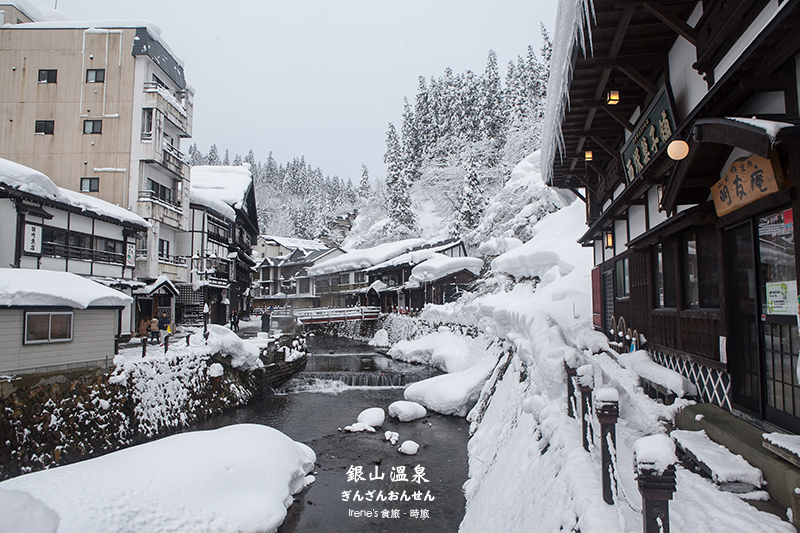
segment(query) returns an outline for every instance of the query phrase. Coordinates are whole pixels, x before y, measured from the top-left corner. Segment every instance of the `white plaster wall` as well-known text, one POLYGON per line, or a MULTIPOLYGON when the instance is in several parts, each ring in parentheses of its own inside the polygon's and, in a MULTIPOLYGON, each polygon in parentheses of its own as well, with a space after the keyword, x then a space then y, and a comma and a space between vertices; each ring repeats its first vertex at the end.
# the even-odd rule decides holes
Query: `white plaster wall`
MULTIPOLYGON (((683 120, 708 92, 707 84, 702 77, 692 66, 696 61, 696 48, 683 37, 679 37, 669 54, 669 76, 679 118, 683 120)), ((699 1, 687 22, 693 28, 702 15, 702 5, 699 1)))
POLYGON ((14 206, 10 199, 0 199, 0 228, 3 228, 0 232, 0 268, 7 268, 13 265, 14 261, 16 242, 16 223, 17 214, 14 206))
POLYGON ((629 207, 628 214, 629 219, 630 235, 631 239, 634 239, 647 231, 646 207, 637 205, 629 207))
POLYGON ((647 197, 649 216, 649 227, 652 228, 666 220, 667 216, 665 212, 659 210, 658 191, 658 187, 654 186, 649 189, 647 193, 647 197))

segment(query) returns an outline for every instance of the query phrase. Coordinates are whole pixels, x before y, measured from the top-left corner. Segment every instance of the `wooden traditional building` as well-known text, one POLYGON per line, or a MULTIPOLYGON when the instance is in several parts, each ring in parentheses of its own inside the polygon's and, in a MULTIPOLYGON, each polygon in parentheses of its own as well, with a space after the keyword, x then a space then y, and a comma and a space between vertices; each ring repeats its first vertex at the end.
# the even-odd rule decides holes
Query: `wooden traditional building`
POLYGON ((576 24, 569 35, 557 36, 545 131, 556 132, 543 145, 546 177, 553 185, 574 190, 586 201, 588 230, 580 241, 594 249, 593 294, 595 326, 606 332, 639 333, 644 345, 659 363, 681 372, 696 384, 703 400, 717 404, 766 427, 773 425, 795 432, 800 431, 800 384, 797 377, 798 341, 797 267, 795 213, 800 214, 797 191, 800 180, 800 91, 800 8, 797 1, 783 0, 621 2, 594 0, 592 20, 583 18, 581 1, 573 5, 576 24))

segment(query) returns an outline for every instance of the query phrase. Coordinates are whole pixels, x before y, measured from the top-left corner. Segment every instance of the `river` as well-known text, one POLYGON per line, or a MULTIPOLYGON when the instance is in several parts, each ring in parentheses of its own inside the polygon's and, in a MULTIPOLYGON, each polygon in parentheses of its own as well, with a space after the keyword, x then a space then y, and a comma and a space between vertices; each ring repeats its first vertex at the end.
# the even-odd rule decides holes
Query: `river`
POLYGON ((196 425, 194 429, 212 429, 239 423, 256 423, 274 427, 295 440, 309 445, 316 453, 315 482, 296 496, 278 533, 377 532, 456 532, 464 513, 465 501, 461 487, 467 478, 467 445, 469 425, 464 419, 430 413, 423 419, 404 423, 388 416, 388 406, 394 401, 403 399, 403 387, 397 385, 430 376, 434 373, 430 368, 396 362, 377 353, 368 345, 342 338, 310 337, 308 368, 273 394, 254 404, 214 417, 196 425), (353 433, 342 431, 345 426, 355 423, 360 411, 371 407, 382 407, 387 413, 385 424, 375 433, 353 433), (402 455, 396 450, 404 440, 413 440, 421 446, 415 456, 402 455), (400 433, 400 441, 394 446, 383 438, 386 430, 400 433))

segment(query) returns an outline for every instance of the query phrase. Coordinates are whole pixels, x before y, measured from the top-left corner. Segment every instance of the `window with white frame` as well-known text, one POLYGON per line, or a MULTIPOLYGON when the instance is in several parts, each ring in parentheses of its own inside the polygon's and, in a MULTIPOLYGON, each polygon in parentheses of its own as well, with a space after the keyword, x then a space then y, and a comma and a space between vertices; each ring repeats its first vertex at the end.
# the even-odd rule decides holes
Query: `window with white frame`
POLYGON ((71 342, 73 339, 73 311, 59 311, 57 312, 25 312, 25 321, 24 344, 34 344, 64 342, 71 342))
POLYGON ((105 79, 105 69, 87 69, 86 74, 86 83, 103 83, 105 79))

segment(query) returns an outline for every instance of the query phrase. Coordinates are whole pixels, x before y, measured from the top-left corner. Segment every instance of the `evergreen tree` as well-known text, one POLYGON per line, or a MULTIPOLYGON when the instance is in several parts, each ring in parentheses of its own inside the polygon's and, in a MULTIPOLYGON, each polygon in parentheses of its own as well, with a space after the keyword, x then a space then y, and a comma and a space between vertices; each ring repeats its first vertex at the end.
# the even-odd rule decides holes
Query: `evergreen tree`
POLYGON ((241 166, 243 162, 242 157, 237 153, 234 158, 232 162, 232 165, 235 166, 241 166))
POLYGON ((406 98, 404 98, 404 111, 402 117, 403 120, 401 129, 402 135, 402 154, 404 171, 410 182, 416 181, 420 174, 420 168, 422 164, 422 156, 420 144, 416 129, 416 122, 414 112, 406 98))
POLYGON ((256 162, 254 154, 252 148, 245 157, 243 161, 249 164, 250 164, 251 168, 255 169, 257 165, 256 166, 256 162))
POLYGON ((212 144, 208 155, 206 158, 206 165, 219 166, 221 163, 218 150, 216 144, 212 144))
POLYGON ((192 167, 206 164, 206 159, 199 150, 196 143, 193 143, 189 148, 187 153, 189 157, 188 164, 192 167))
POLYGON ((410 188, 403 169, 401 148, 394 125, 390 122, 386 141, 387 148, 383 161, 388 165, 386 181, 388 192, 388 214, 391 221, 395 226, 402 226, 412 230, 415 226, 415 218, 411 209, 410 188))
POLYGON ((369 177, 368 170, 365 164, 362 163, 361 172, 361 177, 358 188, 357 193, 358 198, 360 202, 364 202, 371 196, 372 192, 369 177))
POLYGON ((222 160, 222 165, 225 166, 229 166, 231 165, 231 161, 229 155, 229 151, 226 149, 223 161, 222 160))
POLYGON ((485 204, 485 199, 482 194, 480 179, 477 170, 477 163, 475 154, 471 153, 468 159, 467 166, 467 172, 464 179, 464 184, 461 196, 461 204, 457 214, 456 223, 456 230, 461 233, 475 229, 480 222, 485 204))

